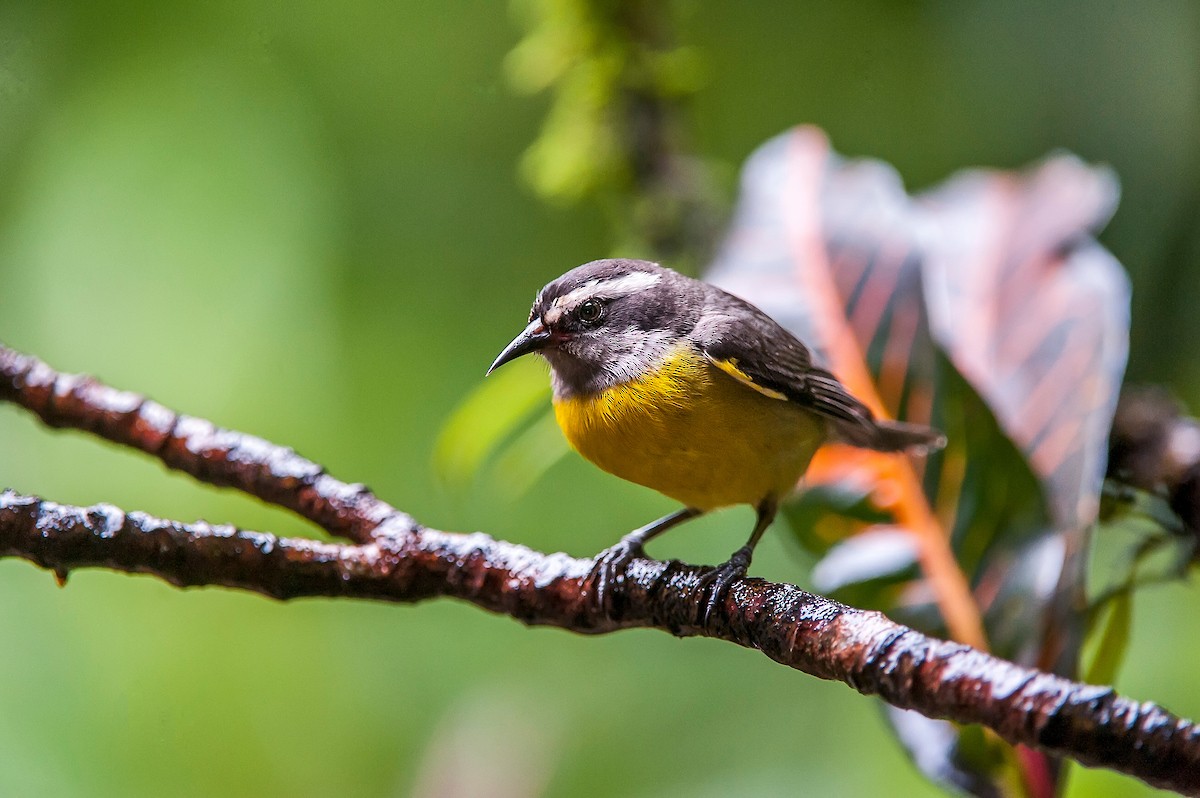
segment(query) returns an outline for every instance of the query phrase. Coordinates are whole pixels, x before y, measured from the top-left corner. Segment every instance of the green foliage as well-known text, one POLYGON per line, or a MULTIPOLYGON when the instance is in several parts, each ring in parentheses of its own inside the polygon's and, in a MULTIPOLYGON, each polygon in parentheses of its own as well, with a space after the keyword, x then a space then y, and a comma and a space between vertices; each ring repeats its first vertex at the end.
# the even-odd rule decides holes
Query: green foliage
POLYGON ((1084 652, 1084 659, 1087 664, 1084 669, 1086 681, 1093 684, 1114 684, 1130 640, 1133 615, 1133 590, 1122 590, 1097 607, 1089 634, 1089 645, 1084 652))
POLYGON ((1192 531, 1186 529, 1162 497, 1110 481, 1106 486, 1101 518, 1095 533, 1096 545, 1091 567, 1092 573, 1089 583, 1089 603, 1094 610, 1125 593, 1148 585, 1182 579, 1196 560, 1197 541, 1192 531))
POLYGON ((697 265, 715 240, 718 198, 711 186, 707 167, 688 153, 686 125, 681 117, 686 103, 706 82, 697 49, 675 42, 681 3, 652 0, 516 0, 512 6, 528 31, 505 60, 511 86, 524 93, 552 92, 553 98, 540 133, 521 159, 521 173, 542 199, 561 205, 592 199, 604 209, 615 232, 617 248, 623 255, 670 260, 677 268, 697 265))
POLYGON ((702 85, 702 71, 695 49, 672 44, 676 3, 634 2, 595 2, 591 0, 515 0, 513 7, 529 31, 506 58, 506 70, 513 88, 530 94, 553 89, 554 97, 541 133, 522 159, 523 174, 540 195, 551 201, 570 202, 607 192, 627 196, 637 191, 639 157, 630 119, 637 99, 666 105, 694 94, 702 85))
POLYGON ((1195 562, 1197 541, 1193 534, 1186 529, 1162 497, 1111 481, 1106 483, 1099 523, 1095 531, 1095 540, 1088 582, 1088 644, 1084 651, 1084 668, 1088 681, 1100 684, 1114 683, 1126 654, 1132 633, 1134 594, 1145 587, 1184 579, 1195 562))
MULTIPOLYGON (((440 478, 460 489, 467 488, 490 456, 494 454, 514 431, 527 423, 536 410, 544 412, 549 390, 544 369, 533 359, 524 359, 508 365, 482 383, 449 416, 438 438, 434 451, 434 464, 440 478)), ((548 456, 546 437, 536 430, 546 425, 540 424, 526 431, 505 453, 506 466, 504 473, 529 485, 540 472, 539 463, 554 461, 548 456)))

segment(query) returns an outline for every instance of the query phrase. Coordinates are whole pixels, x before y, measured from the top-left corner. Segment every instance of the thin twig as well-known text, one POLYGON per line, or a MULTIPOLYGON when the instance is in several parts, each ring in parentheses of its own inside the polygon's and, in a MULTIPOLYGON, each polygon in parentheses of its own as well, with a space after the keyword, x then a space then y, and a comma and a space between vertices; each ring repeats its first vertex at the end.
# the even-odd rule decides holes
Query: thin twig
POLYGON ((346 484, 326 474, 322 467, 289 449, 250 435, 220 428, 205 419, 179 414, 143 396, 109 387, 86 375, 60 374, 37 358, 19 353, 0 343, 0 401, 9 401, 27 408, 49 426, 83 430, 157 457, 168 467, 184 472, 207 484, 232 487, 274 505, 289 509, 335 536, 365 544, 387 529, 411 527, 413 520, 375 497, 363 484, 346 484))

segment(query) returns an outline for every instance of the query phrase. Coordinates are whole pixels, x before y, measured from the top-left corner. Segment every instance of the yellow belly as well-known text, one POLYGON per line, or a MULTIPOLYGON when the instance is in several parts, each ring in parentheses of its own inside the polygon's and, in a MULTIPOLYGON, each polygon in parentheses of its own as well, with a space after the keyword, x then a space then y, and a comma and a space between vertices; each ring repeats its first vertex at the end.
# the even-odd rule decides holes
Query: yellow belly
POLYGON ((555 401, 556 418, 570 444, 587 459, 616 476, 654 489, 686 505, 705 510, 740 503, 757 504, 765 498, 783 496, 792 489, 825 436, 825 425, 816 415, 787 401, 767 397, 717 369, 701 356, 686 350, 671 357, 655 373, 596 394, 555 401))

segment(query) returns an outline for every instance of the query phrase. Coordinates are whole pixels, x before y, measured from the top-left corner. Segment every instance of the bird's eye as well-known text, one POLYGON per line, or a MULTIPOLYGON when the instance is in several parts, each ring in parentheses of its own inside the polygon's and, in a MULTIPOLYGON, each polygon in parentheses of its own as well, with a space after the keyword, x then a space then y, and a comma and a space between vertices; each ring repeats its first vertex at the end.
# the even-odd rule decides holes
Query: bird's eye
POLYGON ((592 299, 588 299, 579 305, 576 311, 577 318, 586 323, 595 323, 601 318, 603 311, 603 305, 598 300, 592 299))

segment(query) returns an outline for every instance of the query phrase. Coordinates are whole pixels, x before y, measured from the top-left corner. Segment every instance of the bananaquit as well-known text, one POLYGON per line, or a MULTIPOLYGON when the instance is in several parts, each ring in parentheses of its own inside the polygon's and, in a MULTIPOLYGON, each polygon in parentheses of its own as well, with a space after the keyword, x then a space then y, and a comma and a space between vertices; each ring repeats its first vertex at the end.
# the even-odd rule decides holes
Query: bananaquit
POLYGON ((575 268, 545 286, 535 299, 527 327, 499 354, 487 373, 525 354, 538 351, 550 364, 556 419, 573 449, 607 472, 658 491, 682 503, 685 508, 630 533, 596 558, 594 599, 610 610, 612 584, 648 540, 685 521, 725 505, 752 504, 758 519, 746 544, 704 578, 709 591, 701 620, 705 625, 733 582, 746 574, 756 544, 775 516, 780 500, 795 487, 817 448, 830 439, 880 451, 931 450, 944 446, 944 435, 927 427, 877 419, 829 372, 814 365, 807 347, 756 307, 709 284, 642 260, 597 260, 575 268))

